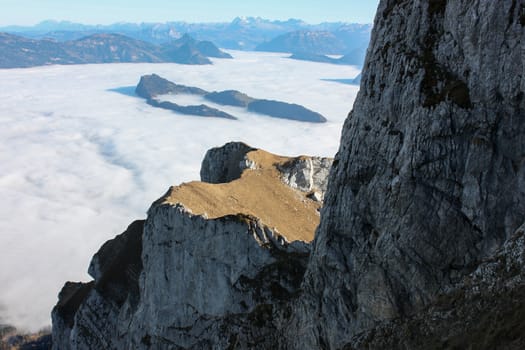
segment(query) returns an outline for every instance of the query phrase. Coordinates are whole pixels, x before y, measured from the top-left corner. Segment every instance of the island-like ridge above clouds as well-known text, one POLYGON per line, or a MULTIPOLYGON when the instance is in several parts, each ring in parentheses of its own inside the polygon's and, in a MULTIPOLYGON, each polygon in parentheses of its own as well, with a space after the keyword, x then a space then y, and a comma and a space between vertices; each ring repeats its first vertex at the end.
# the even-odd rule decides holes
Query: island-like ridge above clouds
POLYGON ((213 117, 237 120, 236 117, 221 110, 208 106, 204 104, 183 106, 173 102, 160 100, 156 96, 170 94, 185 94, 201 96, 206 100, 216 103, 220 105, 229 106, 244 107, 249 111, 276 118, 286 119, 314 123, 323 123, 327 121, 322 115, 297 104, 265 99, 257 99, 249 96, 239 91, 231 90, 209 92, 200 88, 176 84, 155 74, 142 76, 135 91, 140 96, 146 99, 149 105, 170 110, 183 114, 207 117, 213 117))

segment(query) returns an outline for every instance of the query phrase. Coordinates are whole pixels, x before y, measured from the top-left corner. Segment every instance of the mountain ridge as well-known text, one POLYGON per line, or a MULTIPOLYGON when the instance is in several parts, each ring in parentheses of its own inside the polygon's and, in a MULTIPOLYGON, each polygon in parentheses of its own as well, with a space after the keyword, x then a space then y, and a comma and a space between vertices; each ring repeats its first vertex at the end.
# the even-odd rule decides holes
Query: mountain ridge
POLYGON ((171 22, 161 23, 117 23, 109 25, 86 25, 68 22, 45 21, 34 26, 25 27, 15 26, 0 27, 0 31, 27 36, 34 38, 53 38, 59 41, 73 40, 85 36, 102 32, 110 32, 117 33, 155 44, 162 44, 180 38, 185 32, 199 39, 211 41, 223 48, 241 50, 253 50, 257 45, 283 34, 299 30, 333 31, 344 40, 350 40, 354 32, 370 32, 371 24, 354 24, 339 22, 331 22, 316 24, 309 24, 300 20, 291 19, 286 21, 274 21, 261 18, 250 17, 244 18, 237 17, 232 22, 204 23, 171 22))
POLYGON ((212 42, 197 41, 188 36, 184 36, 179 39, 161 46, 124 36, 120 34, 97 33, 71 41, 59 42, 48 39, 36 40, 5 33, 0 33, 0 48, 3 54, 0 60, 0 68, 21 68, 55 64, 119 63, 126 62, 142 62, 155 63, 168 62, 186 64, 213 64, 207 57, 226 58, 233 58, 228 54, 221 51, 212 42))
POLYGON ((296 104, 279 101, 253 98, 241 92, 234 90, 208 92, 200 88, 176 84, 155 74, 142 76, 135 90, 137 95, 146 99, 148 104, 153 106, 175 111, 184 114, 209 117, 215 117, 236 120, 237 118, 230 114, 215 108, 203 104, 196 106, 181 106, 175 103, 167 101, 159 101, 156 96, 170 94, 174 95, 181 94, 189 94, 203 97, 206 100, 217 104, 222 105, 246 108, 249 111, 276 118, 294 120, 302 122, 323 123, 327 121, 325 117, 318 113, 296 104))

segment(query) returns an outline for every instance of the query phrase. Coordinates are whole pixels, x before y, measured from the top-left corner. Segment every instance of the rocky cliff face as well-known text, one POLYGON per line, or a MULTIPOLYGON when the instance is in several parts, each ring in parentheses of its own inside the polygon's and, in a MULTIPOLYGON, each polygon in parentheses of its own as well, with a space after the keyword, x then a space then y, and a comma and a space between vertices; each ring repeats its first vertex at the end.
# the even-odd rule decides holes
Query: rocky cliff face
MULTIPOLYGON (((443 0, 382 0, 380 4, 357 99, 343 129, 340 149, 331 168, 320 224, 311 248, 301 241, 311 241, 320 203, 308 198, 312 190, 326 186, 324 161, 311 158, 285 159, 238 144, 208 152, 203 178, 218 184, 192 183, 173 188, 151 207, 142 238, 140 279, 113 274, 101 285, 109 260, 122 274, 135 259, 118 260, 95 258, 90 271, 96 279, 92 285, 66 285, 53 315, 55 348, 74 348, 363 349, 389 348, 428 349, 487 348, 519 349, 525 347, 524 267, 525 177, 525 1, 443 0)), ((108 246, 119 252, 118 238, 108 246)))
POLYGON ((377 322, 407 317, 425 308, 450 286, 458 283, 505 242, 525 220, 525 45, 523 1, 489 1, 431 0, 385 1, 380 3, 358 97, 344 127, 339 151, 335 159, 321 221, 303 286, 303 297, 296 307, 297 329, 303 348, 340 348, 359 332, 373 328, 377 322))
POLYGON ((525 292, 524 285, 525 271, 524 267, 525 257, 525 227, 521 226, 492 257, 483 260, 478 267, 458 284, 445 290, 431 305, 420 312, 405 318, 385 322, 354 337, 344 349, 392 349, 396 348, 417 349, 523 349, 525 345, 525 292))

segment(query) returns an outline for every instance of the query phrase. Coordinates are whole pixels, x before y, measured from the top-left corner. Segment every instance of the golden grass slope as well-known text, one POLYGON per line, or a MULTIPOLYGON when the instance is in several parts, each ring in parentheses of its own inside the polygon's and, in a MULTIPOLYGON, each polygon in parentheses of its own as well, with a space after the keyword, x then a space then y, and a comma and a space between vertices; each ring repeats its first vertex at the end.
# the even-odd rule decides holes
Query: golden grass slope
POLYGON ((211 219, 228 215, 245 214, 257 217, 267 226, 275 230, 289 242, 298 240, 309 242, 313 240, 315 231, 319 223, 319 209, 321 204, 306 197, 306 193, 295 190, 282 183, 277 166, 288 162, 293 158, 278 156, 259 149, 248 153, 247 158, 256 164, 255 169, 246 169, 238 179, 228 183, 212 184, 201 182, 195 182, 185 183, 179 186, 171 187, 165 196, 158 200, 157 204, 181 204, 196 215, 204 215, 211 219))

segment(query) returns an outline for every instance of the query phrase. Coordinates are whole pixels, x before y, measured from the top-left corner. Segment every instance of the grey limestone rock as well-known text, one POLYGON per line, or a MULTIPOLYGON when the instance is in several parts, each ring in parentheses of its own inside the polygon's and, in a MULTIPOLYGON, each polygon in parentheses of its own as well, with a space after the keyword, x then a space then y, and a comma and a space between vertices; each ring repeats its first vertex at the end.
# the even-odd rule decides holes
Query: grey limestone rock
POLYGON ((243 170, 250 167, 252 165, 246 163, 245 158, 246 154, 256 149, 241 142, 230 142, 222 146, 213 148, 207 151, 203 159, 201 166, 200 175, 201 181, 211 183, 223 183, 232 181, 236 179, 240 178, 243 170))
POLYGON ((144 220, 137 220, 131 224, 124 233, 105 243, 95 255, 92 260, 88 270, 94 281, 87 283, 66 283, 59 296, 59 302, 52 311, 53 329, 53 349, 100 349, 119 348, 120 340, 117 335, 127 332, 127 323, 131 314, 137 307, 140 300, 138 279, 143 268, 141 256, 144 220))
POLYGON ((54 349, 111 349, 115 348, 156 349, 201 348, 225 349, 233 343, 249 349, 258 344, 262 349, 272 337, 268 333, 277 331, 281 305, 295 296, 302 280, 309 253, 309 245, 300 241, 289 243, 254 217, 239 214, 213 219, 193 214, 181 205, 157 203, 151 207, 142 233, 143 222, 137 222, 125 233, 106 243, 94 257, 89 270, 96 280, 89 284, 66 284, 53 313, 53 325, 54 349), (141 244, 140 264, 144 266, 139 280, 129 281, 126 273, 136 261, 135 233, 140 233, 141 244), (268 339, 256 341, 255 336, 268 339), (124 283, 129 284, 122 290, 124 283))
POLYGON ((227 348, 232 334, 227 330, 229 326, 227 316, 231 319, 242 318, 263 306, 270 307, 278 302, 287 301, 296 291, 302 279, 310 246, 301 242, 287 243, 255 218, 241 215, 210 219, 194 215, 181 205, 162 204, 151 207, 146 225, 143 258, 145 269, 140 281, 142 288, 140 308, 134 316, 133 346, 138 348, 145 338, 155 349, 167 346, 177 346, 198 348, 203 346, 220 349, 227 348), (222 332, 211 331, 222 328, 222 332))
POLYGON ((311 192, 311 198, 317 201, 322 201, 328 185, 328 177, 333 160, 332 158, 314 157, 306 157, 305 156, 295 158, 279 167, 282 175, 282 179, 284 183, 293 188, 305 192, 311 192))
POLYGON ((463 278, 461 282, 447 289, 426 309, 406 318, 384 322, 373 328, 355 336, 343 349, 391 349, 395 348, 416 349, 521 349, 525 348, 525 321, 525 249, 525 225, 522 225, 493 256, 483 260, 476 270, 463 278))
POLYGON ((373 328, 377 322, 406 317, 428 306, 444 290, 475 269, 482 259, 494 253, 525 220, 525 33, 522 21, 524 1, 444 0, 438 1, 422 0, 400 1, 385 0, 380 2, 358 97, 343 129, 340 148, 332 168, 320 223, 303 287, 303 298, 295 305, 296 332, 302 348, 340 348, 359 332, 373 328))

